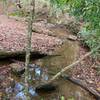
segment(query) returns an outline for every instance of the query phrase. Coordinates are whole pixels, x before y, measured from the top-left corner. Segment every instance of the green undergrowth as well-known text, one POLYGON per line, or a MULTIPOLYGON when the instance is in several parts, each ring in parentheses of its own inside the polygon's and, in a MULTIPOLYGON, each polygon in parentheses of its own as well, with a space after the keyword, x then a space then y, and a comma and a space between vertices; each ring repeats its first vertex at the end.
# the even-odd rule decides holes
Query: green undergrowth
POLYGON ((10 13, 9 16, 14 16, 23 17, 27 17, 28 16, 28 12, 22 11, 17 10, 17 11, 10 13))
MULTIPOLYGON (((100 35, 99 31, 95 30, 87 30, 87 28, 83 27, 79 33, 78 34, 78 35, 82 40, 83 45, 87 46, 90 50, 92 50, 98 46, 100 45, 100 35)), ((100 55, 100 49, 96 51, 93 56, 94 57, 96 58, 97 56, 99 59, 100 55)))

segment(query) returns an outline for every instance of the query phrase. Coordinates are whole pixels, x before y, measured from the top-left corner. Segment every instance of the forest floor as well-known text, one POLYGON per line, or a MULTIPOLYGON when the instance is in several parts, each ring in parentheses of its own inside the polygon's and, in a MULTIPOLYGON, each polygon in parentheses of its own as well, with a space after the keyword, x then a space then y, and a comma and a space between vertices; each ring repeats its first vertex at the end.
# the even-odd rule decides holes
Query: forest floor
MULTIPOLYGON (((81 80, 81 81, 86 83, 87 85, 88 86, 93 89, 99 92, 100 94, 100 69, 99 68, 100 64, 100 60, 95 59, 94 60, 92 56, 90 56, 88 57, 81 62, 75 67, 73 68, 72 72, 72 76, 76 78, 81 80)), ((80 58, 86 54, 89 50, 85 47, 81 45, 80 44, 78 58, 80 58)))
MULTIPOLYGON (((27 28, 26 26, 23 22, 19 22, 13 19, 9 19, 6 17, 2 15, 0 15, 0 50, 13 51, 19 51, 25 49, 26 37, 25 33, 27 32, 26 30, 27 28), (11 34, 8 34, 9 33, 11 34)), ((100 66, 100 61, 96 60, 91 57, 88 57, 79 64, 74 68, 72 70, 72 76, 77 78, 78 79, 82 80, 83 82, 87 83, 87 84, 89 87, 94 89, 100 93, 100 74, 97 70, 97 67, 95 66, 100 66)), ((58 37, 50 36, 46 35, 48 34, 41 34, 33 33, 32 40, 32 48, 36 50, 43 51, 41 52, 45 53, 51 50, 54 50, 55 46, 58 46, 62 44, 61 38, 60 40, 58 37)), ((88 52, 87 48, 83 47, 80 42, 79 45, 79 52, 77 56, 77 60, 78 59, 83 55, 88 52)), ((2 74, 3 70, 2 68, 2 71, 0 66, 0 74, 2 74)))

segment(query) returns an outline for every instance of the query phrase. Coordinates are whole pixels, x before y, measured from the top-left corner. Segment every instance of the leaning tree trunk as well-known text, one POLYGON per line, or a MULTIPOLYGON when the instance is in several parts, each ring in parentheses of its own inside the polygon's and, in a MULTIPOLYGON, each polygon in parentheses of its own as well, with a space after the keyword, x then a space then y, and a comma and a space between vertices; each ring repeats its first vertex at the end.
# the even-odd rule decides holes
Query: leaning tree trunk
POLYGON ((28 97, 28 83, 29 77, 28 79, 29 75, 29 70, 28 66, 30 61, 31 47, 31 43, 32 31, 32 25, 34 18, 35 14, 34 16, 35 12, 35 0, 32 0, 30 8, 30 13, 28 21, 28 28, 27 41, 26 54, 25 68, 25 92, 28 97))

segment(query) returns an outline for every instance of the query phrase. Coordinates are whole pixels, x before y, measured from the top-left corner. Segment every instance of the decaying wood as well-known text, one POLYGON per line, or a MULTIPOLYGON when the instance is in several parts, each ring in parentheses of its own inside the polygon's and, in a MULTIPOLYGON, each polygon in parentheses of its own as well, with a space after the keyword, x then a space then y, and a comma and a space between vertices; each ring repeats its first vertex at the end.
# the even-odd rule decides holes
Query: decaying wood
POLYGON ((71 77, 67 75, 61 75, 61 78, 63 78, 70 81, 75 84, 81 87, 87 91, 88 91, 95 96, 96 100, 99 100, 100 99, 100 95, 97 91, 92 88, 89 87, 84 83, 78 79, 71 77))

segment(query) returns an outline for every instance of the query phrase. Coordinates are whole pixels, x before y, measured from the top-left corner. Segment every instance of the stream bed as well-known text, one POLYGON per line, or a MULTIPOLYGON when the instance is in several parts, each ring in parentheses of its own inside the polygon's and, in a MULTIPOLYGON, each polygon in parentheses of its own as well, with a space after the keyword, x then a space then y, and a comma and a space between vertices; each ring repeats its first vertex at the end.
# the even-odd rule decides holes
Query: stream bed
MULTIPOLYGON (((69 41, 68 41, 61 46, 56 49, 54 53, 56 55, 52 56, 47 56, 40 59, 34 60, 31 59, 31 62, 29 66, 29 72, 30 70, 29 77, 29 95, 31 98, 31 100, 95 100, 93 96, 88 92, 77 85, 67 80, 62 79, 64 78, 59 78, 54 81, 53 84, 55 84, 56 88, 55 87, 53 88, 49 91, 45 91, 37 89, 36 88, 37 84, 38 86, 39 84, 47 81, 54 75, 58 72, 64 67, 72 63, 75 59, 77 55, 78 49, 77 43, 76 42, 73 46, 73 43, 69 41)), ((11 69, 8 67, 13 63, 9 60, 5 61, 1 61, 0 64, 0 85, 0 100, 27 100, 24 91, 24 87, 25 89, 24 82, 24 73, 23 73, 19 76, 13 73, 11 73, 11 69), (8 70, 8 72, 3 73, 3 71, 7 71, 5 70, 8 70), (2 69, 4 68, 4 70, 2 69)), ((67 70, 66 72, 69 76, 71 72, 71 69, 67 70)), ((21 64, 22 63, 24 64, 25 63, 21 61, 21 64)), ((21 66, 22 66, 20 63, 18 64, 21 66)), ((20 62, 20 61, 16 62, 16 63, 20 62)))

